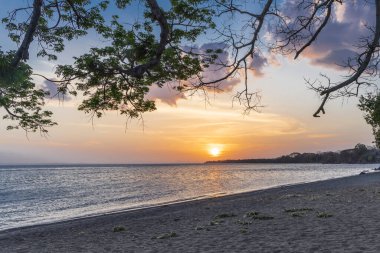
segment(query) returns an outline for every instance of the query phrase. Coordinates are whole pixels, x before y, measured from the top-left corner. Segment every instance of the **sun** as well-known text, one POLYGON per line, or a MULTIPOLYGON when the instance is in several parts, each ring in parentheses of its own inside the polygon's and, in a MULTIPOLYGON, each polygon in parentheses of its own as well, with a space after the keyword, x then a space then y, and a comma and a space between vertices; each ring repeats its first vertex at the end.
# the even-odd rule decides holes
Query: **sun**
POLYGON ((210 155, 215 157, 219 156, 221 152, 220 148, 216 147, 212 147, 214 148, 209 149, 209 153, 210 155))

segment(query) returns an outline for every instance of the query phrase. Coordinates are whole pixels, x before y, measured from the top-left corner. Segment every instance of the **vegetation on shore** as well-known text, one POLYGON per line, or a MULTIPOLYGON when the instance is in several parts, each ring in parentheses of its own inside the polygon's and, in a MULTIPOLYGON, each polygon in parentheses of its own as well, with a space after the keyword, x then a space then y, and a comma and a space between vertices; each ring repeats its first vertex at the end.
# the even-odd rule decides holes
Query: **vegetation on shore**
POLYGON ((327 163, 332 164, 347 163, 351 164, 376 163, 380 163, 380 149, 369 147, 363 144, 358 144, 353 148, 335 152, 329 151, 330 152, 307 153, 302 153, 294 152, 288 155, 284 155, 276 158, 250 159, 226 160, 212 161, 208 161, 205 163, 327 163))

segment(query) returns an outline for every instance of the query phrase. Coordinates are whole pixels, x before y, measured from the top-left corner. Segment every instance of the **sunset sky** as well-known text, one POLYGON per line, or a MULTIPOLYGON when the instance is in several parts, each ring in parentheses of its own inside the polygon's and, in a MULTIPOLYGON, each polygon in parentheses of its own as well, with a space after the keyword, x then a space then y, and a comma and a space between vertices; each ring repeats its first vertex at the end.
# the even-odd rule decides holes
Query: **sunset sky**
MULTIPOLYGON (((261 91, 263 107, 259 113, 253 111, 248 115, 243 114, 243 108, 235 103, 232 107, 232 97, 237 91, 242 89, 242 81, 235 82, 230 92, 218 93, 209 92, 207 103, 203 95, 180 96, 164 86, 163 90, 152 89, 150 96, 157 99, 157 110, 144 115, 143 121, 134 120, 126 125, 126 119, 115 112, 107 112, 105 117, 92 121, 90 117, 76 109, 80 102, 80 98, 70 97, 64 102, 54 99, 48 100, 47 109, 54 111, 54 118, 59 125, 49 129, 49 137, 41 137, 39 133, 26 135, 22 130, 5 131, 6 126, 12 122, 0 121, 0 163, 142 163, 201 162, 214 159, 230 159, 274 157, 296 151, 301 152, 312 152, 347 149, 358 143, 372 145, 372 130, 365 122, 357 106, 357 98, 335 100, 328 103, 326 107, 327 114, 319 118, 312 117, 320 102, 318 95, 307 87, 304 78, 317 78, 320 73, 325 73, 337 81, 344 73, 336 65, 345 59, 352 51, 352 35, 364 29, 364 17, 368 17, 370 9, 346 4, 347 8, 334 9, 334 20, 315 45, 308 50, 303 57, 297 60, 285 57, 265 55, 255 71, 249 73, 249 89, 261 91), (213 156, 210 152, 213 148, 215 152, 213 156)), ((70 63, 72 56, 85 52, 91 47, 102 45, 92 34, 86 37, 70 43, 58 63, 70 63)), ((52 77, 56 63, 33 57, 30 62, 36 72, 46 74, 52 77)), ((0 38, 2 50, 15 49, 15 44, 10 44, 5 31, 1 30, 0 38)), ((7 6, 0 10, 1 18, 13 7, 7 6)), ((42 86, 47 85, 40 79, 35 80, 42 86)), ((208 43, 205 37, 203 42, 208 43)))

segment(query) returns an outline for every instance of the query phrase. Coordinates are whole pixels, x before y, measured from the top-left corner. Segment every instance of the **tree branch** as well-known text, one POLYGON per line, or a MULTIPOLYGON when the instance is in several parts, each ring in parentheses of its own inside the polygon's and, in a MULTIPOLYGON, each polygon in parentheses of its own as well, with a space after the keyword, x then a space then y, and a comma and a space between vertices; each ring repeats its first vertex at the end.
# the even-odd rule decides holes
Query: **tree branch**
POLYGON ((335 1, 330 1, 327 5, 327 12, 323 22, 318 28, 314 34, 306 44, 304 44, 302 48, 297 51, 295 56, 294 59, 297 59, 300 54, 308 47, 314 42, 320 33, 324 28, 328 22, 329 19, 331 15, 331 9, 332 3, 335 1))
POLYGON ((133 68, 126 71, 125 70, 126 74, 130 75, 134 77, 141 78, 146 71, 154 67, 159 64, 162 55, 169 41, 169 34, 170 32, 168 23, 164 12, 157 3, 157 0, 147 0, 148 5, 151 10, 154 21, 155 19, 159 24, 161 30, 160 35, 160 41, 157 49, 156 50, 155 54, 147 63, 139 65, 133 68))
POLYGON ((11 63, 11 66, 14 70, 17 66, 21 60, 28 60, 29 58, 29 51, 28 53, 30 43, 33 41, 34 34, 38 25, 38 22, 41 15, 41 9, 43 1, 44 0, 34 0, 33 6, 33 10, 30 23, 29 23, 25 36, 11 63))
POLYGON ((354 82, 358 82, 358 80, 366 69, 371 61, 373 55, 379 45, 380 33, 380 0, 376 0, 376 18, 374 36, 372 42, 368 45, 367 50, 363 55, 365 55, 363 61, 360 60, 360 56, 358 59, 359 67, 351 77, 344 81, 330 88, 323 90, 320 94, 321 96, 325 95, 325 98, 320 106, 313 116, 318 117, 319 112, 324 112, 323 106, 326 102, 327 98, 331 93, 336 91, 353 83, 354 82))

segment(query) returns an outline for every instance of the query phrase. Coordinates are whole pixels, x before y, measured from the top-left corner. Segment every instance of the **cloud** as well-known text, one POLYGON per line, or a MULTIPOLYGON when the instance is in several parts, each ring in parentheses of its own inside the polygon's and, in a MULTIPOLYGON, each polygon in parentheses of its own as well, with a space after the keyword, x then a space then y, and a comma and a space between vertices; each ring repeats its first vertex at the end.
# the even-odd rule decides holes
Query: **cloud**
POLYGON ((306 138, 315 139, 328 139, 336 137, 336 134, 310 134, 306 136, 308 137, 306 138))
POLYGON ((177 100, 182 99, 186 99, 186 96, 182 93, 173 89, 171 84, 170 83, 166 83, 162 88, 156 85, 151 86, 151 87, 147 95, 146 94, 146 99, 153 100, 160 100, 160 101, 169 105, 174 106, 177 104, 177 100))
MULTIPOLYGON (((320 34, 315 42, 306 50, 300 55, 310 59, 312 64, 327 67, 332 67, 336 69, 342 69, 339 65, 344 64, 350 58, 356 57, 358 50, 356 46, 361 38, 369 35, 369 31, 367 25, 373 26, 374 24, 375 17, 373 1, 360 1, 353 0, 349 1, 345 1, 342 5, 337 3, 332 13, 332 17, 329 22, 320 34)), ((286 3, 284 14, 290 17, 297 17, 303 11, 295 7, 299 2, 291 1, 286 3)))
POLYGON ((343 22, 346 11, 346 9, 347 5, 345 4, 337 4, 339 5, 335 5, 335 11, 334 9, 335 13, 336 19, 338 22, 343 22))
POLYGON ((339 50, 331 51, 323 57, 321 58, 312 59, 312 64, 325 66, 326 67, 332 67, 338 70, 342 70, 344 65, 346 64, 348 59, 352 59, 355 58, 356 54, 354 51, 347 49, 337 49, 339 50))
MULTIPOLYGON (((208 50, 222 50, 218 55, 213 64, 206 68, 200 73, 200 77, 203 82, 212 82, 221 79, 226 76, 230 68, 225 66, 229 63, 229 54, 227 50, 227 45, 223 43, 207 43, 199 46, 192 47, 186 46, 182 50, 198 54, 207 54, 208 50)), ((173 88, 179 85, 172 82, 167 83, 161 88, 156 85, 152 85, 145 99, 154 100, 158 100, 169 105, 174 106, 176 105, 178 100, 182 99, 186 99, 186 94, 180 92, 174 89, 173 88)), ((236 75, 206 87, 207 90, 219 93, 232 91, 235 86, 240 83, 240 77, 236 75)), ((198 77, 193 77, 186 80, 179 81, 180 84, 189 86, 190 87, 197 85, 199 81, 198 77)))
POLYGON ((70 95, 64 94, 58 92, 58 87, 56 83, 46 80, 43 83, 43 88, 44 90, 49 92, 49 94, 48 98, 52 100, 60 100, 69 101, 72 99, 70 95))
MULTIPOLYGON (((230 64, 230 55, 228 51, 228 45, 224 43, 206 43, 199 47, 184 47, 185 51, 191 52, 199 54, 207 54, 207 50, 220 50, 222 51, 216 55, 218 56, 215 60, 213 64, 210 64, 210 66, 204 69, 200 76, 202 81, 206 83, 211 82, 222 79, 229 73, 230 69, 231 68, 226 65, 230 64)), ((214 91, 219 92, 227 92, 232 91, 235 86, 240 83, 240 78, 237 74, 214 84, 207 86, 214 91)), ((190 84, 190 85, 198 82, 199 80, 196 78, 192 78, 187 80, 190 84)))
POLYGON ((251 63, 250 66, 254 75, 257 77, 261 77, 264 75, 263 70, 264 67, 268 65, 268 61, 267 58, 266 58, 260 54, 253 54, 253 58, 251 63))

